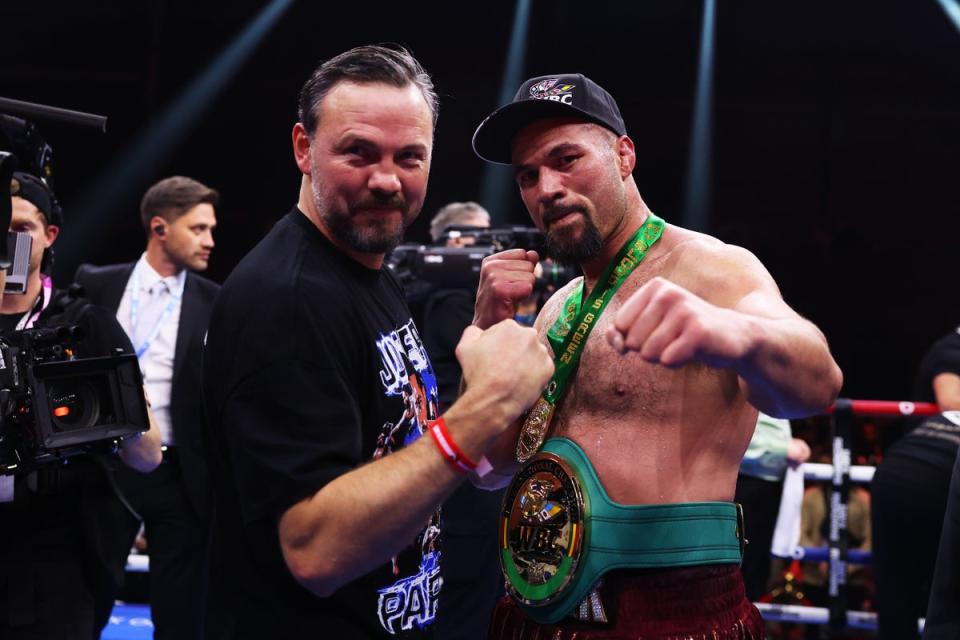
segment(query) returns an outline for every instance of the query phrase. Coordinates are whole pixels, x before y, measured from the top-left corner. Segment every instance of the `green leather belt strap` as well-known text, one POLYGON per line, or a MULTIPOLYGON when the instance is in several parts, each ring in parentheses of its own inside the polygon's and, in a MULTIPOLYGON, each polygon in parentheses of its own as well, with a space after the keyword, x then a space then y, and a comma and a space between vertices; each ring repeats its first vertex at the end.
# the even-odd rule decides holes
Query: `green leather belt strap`
MULTIPOLYGON (((504 572, 510 584, 512 593, 529 616, 541 623, 554 623, 566 617, 588 594, 600 577, 611 570, 627 568, 662 568, 717 564, 736 564, 742 561, 742 523, 736 503, 707 502, 654 505, 621 505, 611 500, 601 484, 587 456, 577 444, 567 438, 551 438, 529 465, 554 456, 566 463, 582 496, 582 541, 572 542, 563 550, 564 561, 556 572, 543 577, 525 572, 529 560, 542 557, 543 543, 532 552, 530 543, 524 545, 524 529, 536 528, 518 526, 519 536, 510 528, 508 518, 504 520, 502 558, 504 572)), ((522 469, 505 496, 504 515, 509 514, 519 495, 528 484, 522 469)), ((544 501, 556 513, 555 504, 565 505, 563 498, 544 501)), ((571 535, 565 534, 563 541, 568 542, 571 535)))

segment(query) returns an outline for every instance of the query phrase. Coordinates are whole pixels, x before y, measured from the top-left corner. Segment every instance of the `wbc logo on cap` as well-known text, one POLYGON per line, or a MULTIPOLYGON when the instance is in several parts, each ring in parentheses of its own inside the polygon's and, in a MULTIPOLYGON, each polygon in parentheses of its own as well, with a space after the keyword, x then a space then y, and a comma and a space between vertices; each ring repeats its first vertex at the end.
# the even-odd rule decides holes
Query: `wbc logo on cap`
POLYGON ((541 80, 530 87, 529 91, 530 95, 533 99, 554 101, 566 104, 572 104, 572 100, 573 96, 572 91, 576 85, 570 84, 566 84, 558 85, 560 79, 556 78, 541 80))

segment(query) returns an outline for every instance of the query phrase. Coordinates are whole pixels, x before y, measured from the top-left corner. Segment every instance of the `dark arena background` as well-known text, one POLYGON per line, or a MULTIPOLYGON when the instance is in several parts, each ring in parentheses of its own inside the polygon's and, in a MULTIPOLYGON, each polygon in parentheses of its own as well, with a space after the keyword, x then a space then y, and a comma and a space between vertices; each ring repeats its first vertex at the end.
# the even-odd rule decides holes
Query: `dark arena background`
POLYGON ((299 181, 289 142, 300 84, 320 61, 354 45, 390 41, 410 46, 434 79, 442 100, 430 185, 423 213, 407 237, 427 241, 426 224, 435 210, 451 200, 484 199, 498 223, 530 223, 510 183, 505 198, 482 193, 486 167, 469 149, 473 128, 499 103, 505 74, 514 68, 515 78, 558 72, 581 71, 606 87, 618 100, 640 158, 634 175, 649 206, 669 221, 698 228, 755 252, 775 276, 788 303, 822 327, 846 376, 843 396, 897 398, 909 393, 918 360, 931 341, 960 323, 960 299, 955 292, 957 244, 960 233, 960 72, 960 30, 938 0, 779 3, 754 0, 714 3, 711 50, 703 53, 705 3, 699 0, 588 3, 564 1, 445 3, 188 2, 183 0, 4 3, 0 96, 106 115, 107 133, 37 120, 55 155, 55 186, 67 214, 55 272, 62 282, 81 261, 106 263, 135 259, 143 245, 136 204, 147 185, 174 172, 193 176, 221 190, 223 199, 209 276, 220 281, 296 198, 299 181), (526 35, 511 50, 511 38, 519 14, 526 35), (693 135, 706 114, 704 145, 693 135), (706 109, 695 109, 706 88, 706 109))
MULTIPOLYGON (((107 116, 106 131, 32 117, 54 152, 54 184, 66 217, 56 248, 55 282, 65 285, 81 262, 104 264, 136 260, 145 245, 137 205, 148 185, 177 173, 197 178, 221 192, 215 248, 207 275, 219 283, 296 200, 301 178, 292 158, 291 137, 300 86, 319 62, 356 45, 394 41, 410 48, 433 78, 441 100, 427 203, 406 239, 428 243, 428 219, 448 201, 478 200, 491 211, 495 225, 530 225, 509 171, 493 171, 470 150, 471 135, 485 115, 510 99, 523 78, 554 73, 583 72, 616 97, 639 154, 634 176, 648 206, 667 221, 709 233, 754 252, 773 274, 787 302, 822 328, 846 377, 841 397, 908 400, 920 358, 933 341, 960 324, 957 283, 960 225, 960 7, 956 0, 813 0, 791 3, 766 0, 489 0, 482 2, 313 2, 305 0, 73 0, 0 3, 0 97, 107 116)), ((811 441, 814 462, 829 461, 828 424, 822 419, 795 424, 795 433, 811 441)), ((854 436, 854 462, 873 463, 882 455, 875 428, 854 436)))

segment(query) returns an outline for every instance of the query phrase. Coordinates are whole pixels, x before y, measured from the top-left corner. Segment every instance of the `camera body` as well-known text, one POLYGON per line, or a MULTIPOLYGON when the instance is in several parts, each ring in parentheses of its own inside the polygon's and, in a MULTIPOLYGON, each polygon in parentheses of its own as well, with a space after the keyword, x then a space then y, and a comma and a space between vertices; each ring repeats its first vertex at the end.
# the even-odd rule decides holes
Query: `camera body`
POLYGON ((77 326, 62 326, 11 332, 0 337, 0 475, 21 473, 42 464, 61 461, 75 454, 116 450, 121 439, 137 435, 149 429, 146 404, 142 391, 142 380, 137 358, 131 354, 76 359, 73 354, 83 335, 77 326))
MULTIPOLYGON (((13 331, 0 335, 0 475, 23 474, 39 465, 60 462, 76 454, 116 450, 122 439, 136 436, 150 429, 138 360, 135 355, 119 353, 99 357, 79 358, 75 355, 85 336, 79 326, 61 322, 47 327, 13 331)), ((0 232, 10 227, 12 215, 13 176, 18 166, 49 186, 52 178, 51 150, 31 122, 0 113, 0 184, 5 191, 0 196, 0 232)), ((27 287, 31 241, 29 234, 9 232, 5 243, 0 237, 0 269, 6 270, 5 293, 24 294, 27 287)), ((70 299, 69 295, 55 304, 64 308, 70 299)))
MULTIPOLYGON (((538 251, 542 256, 545 239, 543 233, 534 228, 518 226, 494 228, 483 228, 464 226, 451 226, 446 229, 435 245, 401 244, 390 253, 385 262, 407 289, 409 295, 416 297, 437 288, 476 288, 479 282, 481 265, 484 258, 494 253, 515 248, 538 251), (445 246, 449 238, 472 238, 473 243, 466 246, 445 246)), ((558 288, 577 275, 577 270, 546 260, 540 260, 544 271, 537 281, 535 291, 542 292, 558 288)))

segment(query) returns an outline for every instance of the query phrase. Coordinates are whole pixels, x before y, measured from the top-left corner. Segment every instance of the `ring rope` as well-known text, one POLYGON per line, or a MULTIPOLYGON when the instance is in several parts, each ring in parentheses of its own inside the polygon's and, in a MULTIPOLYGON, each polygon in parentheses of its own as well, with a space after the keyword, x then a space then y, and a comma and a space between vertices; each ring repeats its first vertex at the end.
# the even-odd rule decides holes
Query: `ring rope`
POLYGON ((849 403, 851 412, 855 415, 864 416, 929 416, 939 414, 940 410, 936 403, 903 401, 863 400, 840 399, 826 410, 827 414, 835 413, 837 406, 843 403, 849 403))
MULTIPOLYGON (((804 473, 805 480, 815 480, 828 481, 832 480, 834 473, 834 465, 825 463, 804 463, 801 467, 804 473)), ((854 482, 867 484, 872 481, 876 468, 869 465, 852 465, 850 468, 850 479, 854 482)))
MULTIPOLYGON (((844 628, 877 630, 876 613, 846 610, 846 566, 853 564, 870 564, 872 557, 871 553, 848 548, 847 515, 849 487, 851 482, 868 484, 872 481, 876 468, 872 466, 850 464, 852 421, 853 416, 933 416, 941 412, 937 404, 906 401, 860 400, 839 398, 825 413, 831 415, 831 438, 833 442, 833 461, 829 464, 805 463, 802 467, 804 479, 830 481, 832 485, 828 516, 831 530, 827 548, 796 547, 793 551, 793 557, 806 562, 829 562, 828 608, 762 603, 755 603, 765 620, 828 625, 835 631, 844 628)), ((922 634, 924 620, 920 619, 919 628, 922 634)))
MULTIPOLYGON (((795 622, 803 624, 823 625, 829 623, 829 610, 821 607, 765 603, 755 603, 765 621, 780 622, 795 622)), ((847 626, 852 629, 877 630, 877 614, 873 612, 855 611, 847 611, 847 626)), ((918 621, 918 632, 923 633, 925 619, 921 617, 918 621)))

